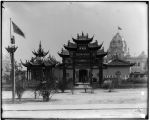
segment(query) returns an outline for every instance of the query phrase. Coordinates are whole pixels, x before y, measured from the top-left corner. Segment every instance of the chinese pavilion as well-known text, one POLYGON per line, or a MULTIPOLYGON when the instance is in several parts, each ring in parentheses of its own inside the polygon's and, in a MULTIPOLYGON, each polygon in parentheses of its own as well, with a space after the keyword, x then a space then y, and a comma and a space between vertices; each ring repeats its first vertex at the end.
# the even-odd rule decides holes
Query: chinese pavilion
POLYGON ((84 82, 92 84, 93 80, 93 77, 97 78, 97 82, 98 84, 102 84, 103 80, 103 57, 107 55, 107 52, 104 52, 104 48, 102 47, 103 43, 100 44, 99 45, 97 40, 93 42, 92 43, 94 36, 89 38, 88 34, 84 35, 83 31, 81 35, 77 34, 77 38, 72 38, 73 42, 68 41, 68 44, 64 45, 64 48, 66 49, 62 49, 61 52, 58 53, 61 58, 62 56, 63 73, 63 77, 64 83, 67 78, 66 73, 66 71, 70 71, 69 72, 67 75, 70 74, 70 78, 72 78, 74 86, 77 83, 84 83, 84 82))
POLYGON ((54 58, 49 55, 50 56, 46 58, 47 54, 48 56, 49 51, 45 52, 42 47, 41 44, 41 42, 40 42, 38 50, 36 52, 35 50, 31 52, 34 54, 34 57, 31 58, 31 60, 29 60, 24 63, 23 64, 22 62, 23 66, 27 67, 27 80, 30 81, 30 80, 32 81, 36 81, 51 80, 52 78, 52 69, 57 63, 57 62, 54 58))

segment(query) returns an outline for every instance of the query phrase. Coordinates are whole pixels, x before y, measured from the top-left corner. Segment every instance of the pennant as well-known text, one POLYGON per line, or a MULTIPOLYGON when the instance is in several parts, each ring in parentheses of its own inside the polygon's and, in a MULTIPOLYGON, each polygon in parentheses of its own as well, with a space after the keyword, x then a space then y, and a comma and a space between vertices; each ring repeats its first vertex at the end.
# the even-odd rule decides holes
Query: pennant
POLYGON ((13 28, 14 32, 21 36, 25 38, 25 35, 19 27, 12 21, 13 28))

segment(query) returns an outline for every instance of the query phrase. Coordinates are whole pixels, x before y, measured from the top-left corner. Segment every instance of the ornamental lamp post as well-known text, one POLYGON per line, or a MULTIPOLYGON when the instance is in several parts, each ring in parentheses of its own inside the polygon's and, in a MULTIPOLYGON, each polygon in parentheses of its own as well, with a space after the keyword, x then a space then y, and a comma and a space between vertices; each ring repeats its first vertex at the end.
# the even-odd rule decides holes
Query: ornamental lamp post
POLYGON ((14 58, 14 54, 18 47, 16 46, 15 45, 15 40, 14 35, 11 39, 11 45, 6 48, 6 49, 10 55, 11 63, 11 73, 10 77, 12 82, 12 101, 14 104, 15 100, 15 65, 14 64, 15 62, 14 58))

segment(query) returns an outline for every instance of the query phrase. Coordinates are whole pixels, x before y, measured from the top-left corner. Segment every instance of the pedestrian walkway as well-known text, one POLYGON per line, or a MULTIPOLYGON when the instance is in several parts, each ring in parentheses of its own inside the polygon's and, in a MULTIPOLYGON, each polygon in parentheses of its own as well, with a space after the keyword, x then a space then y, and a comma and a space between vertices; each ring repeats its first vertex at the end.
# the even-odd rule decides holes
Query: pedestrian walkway
POLYGON ((13 111, 17 110, 15 111, 19 110, 17 111, 26 110, 36 110, 34 111, 43 110, 97 110, 112 109, 139 109, 137 108, 141 109, 145 109, 146 108, 146 104, 81 104, 77 105, 79 104, 73 105, 56 105, 44 104, 40 104, 36 103, 38 104, 27 104, 29 105, 25 104, 27 105, 21 104, 4 104, 3 106, 3 110, 11 111, 15 110, 13 111))
POLYGON ((38 105, 38 104, 33 106, 32 104, 25 105, 21 104, 6 104, 8 105, 3 105, 3 117, 12 118, 53 118, 142 118, 142 117, 144 118, 146 114, 146 108, 144 104, 135 105, 131 104, 92 104, 74 105, 47 105, 49 104, 41 105, 42 104, 38 105))

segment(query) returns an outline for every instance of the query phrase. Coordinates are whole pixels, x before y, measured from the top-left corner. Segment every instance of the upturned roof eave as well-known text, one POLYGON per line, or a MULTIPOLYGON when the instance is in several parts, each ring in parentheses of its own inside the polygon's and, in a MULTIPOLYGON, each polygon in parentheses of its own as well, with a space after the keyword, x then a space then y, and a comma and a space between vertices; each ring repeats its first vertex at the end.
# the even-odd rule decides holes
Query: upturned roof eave
POLYGON ((133 65, 105 65, 108 67, 131 67, 133 65))
POLYGON ((71 47, 64 45, 64 48, 67 50, 72 51, 76 51, 77 50, 77 46, 75 49, 75 47, 71 47))
POLYGON ((89 49, 92 50, 98 50, 102 47, 100 46, 92 47, 88 46, 89 49))
POLYGON ((57 54, 61 57, 69 57, 69 55, 61 54, 63 53, 59 53, 57 54))
POLYGON ((99 45, 97 43, 97 46, 93 46, 89 44, 89 46, 88 44, 89 49, 98 49, 96 50, 100 49, 101 49, 101 48, 103 44, 103 43, 99 45))
POLYGON ((32 53, 36 56, 41 57, 45 57, 49 52, 50 51, 44 52, 44 51, 41 53, 37 53, 39 52, 32 51, 32 53))
POLYGON ((103 53, 98 54, 95 56, 99 57, 103 57, 107 55, 109 53, 105 52, 103 53))
POLYGON ((76 43, 88 43, 92 42, 93 38, 90 38, 86 40, 80 40, 72 38, 72 40, 76 43))
POLYGON ((128 67, 129 66, 130 67, 134 65, 135 64, 130 63, 122 64, 118 64, 112 63, 114 64, 110 63, 109 63, 105 65, 110 66, 116 67, 114 66, 118 67, 119 66, 127 66, 128 67))
POLYGON ((27 62, 25 63, 24 64, 21 60, 21 64, 25 67, 30 67, 31 66, 30 62, 25 61, 27 62))

